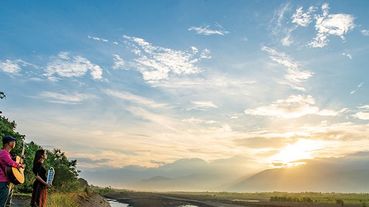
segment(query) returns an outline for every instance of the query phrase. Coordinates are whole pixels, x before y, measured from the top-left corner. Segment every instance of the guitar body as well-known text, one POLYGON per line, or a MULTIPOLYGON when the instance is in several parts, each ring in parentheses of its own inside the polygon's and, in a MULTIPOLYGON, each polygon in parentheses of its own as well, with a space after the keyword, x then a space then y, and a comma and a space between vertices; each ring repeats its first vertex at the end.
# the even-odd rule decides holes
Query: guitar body
MULTIPOLYGON (((5 172, 10 182, 16 185, 21 184, 23 184, 25 182, 24 169, 22 168, 18 168, 20 169, 13 167, 7 167, 5 170, 5 172)), ((23 163, 23 159, 21 157, 17 156, 16 157, 16 162, 19 163, 23 163)))

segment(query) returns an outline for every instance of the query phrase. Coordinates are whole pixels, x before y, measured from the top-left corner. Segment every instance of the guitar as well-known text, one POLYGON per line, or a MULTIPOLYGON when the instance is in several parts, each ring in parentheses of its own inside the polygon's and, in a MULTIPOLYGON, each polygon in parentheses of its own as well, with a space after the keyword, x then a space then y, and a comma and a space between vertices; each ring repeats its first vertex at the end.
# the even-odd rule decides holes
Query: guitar
MULTIPOLYGON (((13 167, 6 167, 5 171, 7 178, 8 176, 9 181, 15 185, 22 184, 25 182, 24 169, 25 168, 18 168, 20 169, 13 167)), ((23 141, 23 145, 22 152, 21 156, 16 156, 16 158, 15 162, 18 163, 23 164, 24 162, 24 160, 25 146, 23 141)))

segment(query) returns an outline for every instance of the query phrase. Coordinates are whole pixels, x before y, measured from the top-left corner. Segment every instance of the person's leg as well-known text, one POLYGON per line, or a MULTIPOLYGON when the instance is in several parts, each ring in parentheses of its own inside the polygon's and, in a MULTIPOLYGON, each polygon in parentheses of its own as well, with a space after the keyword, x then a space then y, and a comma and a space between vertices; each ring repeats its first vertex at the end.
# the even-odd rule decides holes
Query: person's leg
POLYGON ((46 207, 47 203, 47 188, 45 187, 44 186, 40 192, 40 194, 39 207, 46 207))
POLYGON ((39 186, 37 182, 36 181, 33 185, 33 188, 31 202, 31 207, 38 207, 39 191, 39 186))
POLYGON ((6 202, 6 207, 11 207, 12 203, 12 199, 14 187, 12 185, 9 190, 9 194, 6 202))
POLYGON ((0 185, 0 207, 5 207, 6 202, 8 198, 9 192, 8 183, 1 182, 0 185))

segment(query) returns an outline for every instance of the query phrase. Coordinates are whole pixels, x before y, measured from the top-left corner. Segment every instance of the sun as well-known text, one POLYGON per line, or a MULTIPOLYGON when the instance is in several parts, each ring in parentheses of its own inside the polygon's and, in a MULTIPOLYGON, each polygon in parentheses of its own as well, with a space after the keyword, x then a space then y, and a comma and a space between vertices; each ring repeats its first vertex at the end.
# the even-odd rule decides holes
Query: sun
POLYGON ((292 144, 289 144, 285 147, 281 149, 278 153, 271 157, 271 159, 270 159, 272 163, 279 163, 279 166, 288 167, 295 166, 301 164, 303 164, 303 162, 297 162, 299 161, 308 159, 312 159, 314 158, 314 154, 317 150, 321 149, 324 145, 322 141, 312 140, 302 139, 292 144))

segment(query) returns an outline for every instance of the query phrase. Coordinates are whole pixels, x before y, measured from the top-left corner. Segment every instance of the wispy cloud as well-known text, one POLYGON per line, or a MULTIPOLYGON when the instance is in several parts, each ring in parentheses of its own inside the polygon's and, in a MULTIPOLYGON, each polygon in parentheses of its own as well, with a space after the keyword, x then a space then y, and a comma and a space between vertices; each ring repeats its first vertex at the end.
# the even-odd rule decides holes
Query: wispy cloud
POLYGON ((114 62, 112 68, 115 69, 125 69, 125 61, 117 54, 113 54, 113 60, 114 62))
POLYGON ((94 95, 81 93, 77 93, 73 92, 69 93, 63 92, 65 93, 46 91, 43 92, 39 94, 39 98, 45 99, 47 101, 52 103, 69 104, 79 104, 88 99, 95 98, 96 98, 94 95))
POLYGON ((142 75, 144 80, 153 83, 163 80, 169 79, 171 75, 172 76, 179 76, 199 73, 202 70, 196 65, 201 59, 210 59, 210 51, 206 49, 200 52, 192 47, 191 51, 185 51, 175 50, 154 45, 141 38, 125 36, 123 37, 127 40, 126 42, 131 48, 132 52, 138 56, 134 61, 137 69, 142 75))
POLYGON ((362 30, 361 31, 362 35, 367 36, 369 36, 369 30, 368 29, 364 29, 362 30))
POLYGON ((296 61, 292 59, 284 53, 276 51, 275 49, 268 47, 264 46, 261 51, 265 51, 273 61, 277 63, 286 67, 286 73, 285 78, 290 84, 294 89, 300 90, 304 91, 305 90, 301 85, 301 83, 313 76, 313 72, 306 70, 301 70, 301 65, 296 61))
POLYGON ((7 59, 3 61, 0 61, 0 70, 7 73, 12 74, 17 74, 21 71, 22 67, 32 65, 30 66, 34 66, 34 65, 20 59, 13 60, 7 59))
POLYGON ((291 35, 291 32, 288 32, 285 37, 284 36, 281 40, 282 45, 284 46, 288 46, 292 45, 293 41, 294 42, 291 35))
POLYGON ((290 8, 290 4, 291 3, 287 2, 283 4, 276 10, 275 11, 273 17, 271 21, 272 29, 272 33, 275 35, 281 32, 282 26, 284 22, 285 18, 285 14, 292 8, 290 8))
POLYGON ((352 95, 355 94, 359 89, 360 91, 360 89, 364 84, 364 82, 359 83, 356 87, 357 88, 353 90, 349 93, 352 95))
POLYGON ((181 120, 184 122, 192 124, 213 124, 217 123, 217 121, 211 120, 206 120, 192 117, 190 118, 181 120))
POLYGON ((218 29, 213 29, 208 25, 206 26, 198 26, 200 27, 193 26, 189 28, 188 27, 188 31, 193 31, 200 35, 210 36, 211 35, 219 35, 223 36, 229 33, 229 31, 224 30, 221 26, 217 26, 220 28, 218 29))
POLYGON ((305 13, 302 7, 297 8, 295 12, 292 16, 291 18, 293 23, 297 24, 299 26, 306 27, 312 22, 313 14, 316 9, 315 7, 311 6, 305 13))
POLYGON ((159 103, 145 97, 139 96, 129 92, 125 91, 117 91, 115 90, 107 89, 102 91, 104 92, 104 93, 113 97, 118 98, 122 100, 148 107, 153 108, 162 108, 168 105, 165 104, 159 103))
POLYGON ((174 78, 171 80, 166 80, 159 83, 155 83, 153 86, 176 90, 181 89, 193 89, 204 90, 208 91, 209 89, 214 90, 225 90, 230 92, 235 91, 246 88, 254 84, 258 81, 244 79, 241 77, 237 78, 229 77, 225 74, 212 74, 203 77, 185 78, 180 79, 174 78))
POLYGON ((178 129, 176 120, 172 119, 172 118, 161 114, 155 113, 141 107, 131 106, 129 106, 125 108, 125 109, 135 116, 142 119, 149 121, 157 125, 158 126, 163 127, 172 131, 177 131, 178 129))
POLYGON ((359 111, 352 116, 358 119, 365 120, 369 120, 369 105, 362 105, 364 106, 360 106, 358 107, 359 111))
POLYGON ((109 40, 102 38, 94 36, 92 36, 88 35, 88 38, 94 40, 104 42, 109 42, 109 40))
POLYGON ((73 77, 80 77, 84 75, 89 72, 93 79, 97 80, 102 79, 103 69, 98 65, 94 64, 87 59, 81 56, 70 56, 70 54, 66 52, 60 52, 57 57, 54 57, 52 61, 48 63, 45 74, 50 80, 55 80, 59 77, 64 77, 68 78, 73 77))
POLYGON ((212 101, 192 101, 193 106, 188 109, 189 110, 194 110, 192 109, 200 110, 204 110, 218 108, 217 104, 216 106, 212 101))
POLYGON ((345 52, 341 53, 341 54, 351 60, 352 60, 352 55, 350 53, 345 52))
POLYGON ((324 3, 321 8, 322 11, 322 15, 316 15, 316 19, 315 28, 317 32, 316 37, 308 45, 314 48, 321 48, 327 45, 329 40, 328 37, 334 35, 332 36, 337 36, 344 40, 346 35, 349 31, 353 30, 355 26, 354 21, 354 16, 347 14, 329 14, 329 7, 328 3, 324 3))
POLYGON ((293 118, 297 118, 308 115, 332 116, 337 116, 340 112, 332 110, 325 109, 321 110, 315 103, 315 99, 309 95, 292 95, 285 99, 275 100, 272 104, 258 107, 253 109, 246 109, 244 112, 249 115, 265 116, 270 117, 284 118, 288 119, 293 118))

